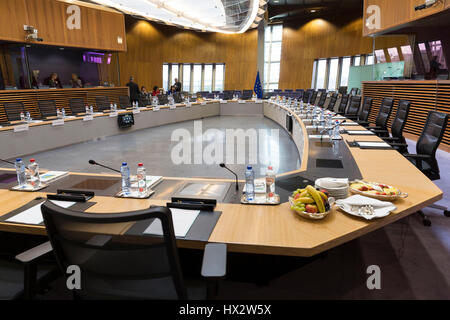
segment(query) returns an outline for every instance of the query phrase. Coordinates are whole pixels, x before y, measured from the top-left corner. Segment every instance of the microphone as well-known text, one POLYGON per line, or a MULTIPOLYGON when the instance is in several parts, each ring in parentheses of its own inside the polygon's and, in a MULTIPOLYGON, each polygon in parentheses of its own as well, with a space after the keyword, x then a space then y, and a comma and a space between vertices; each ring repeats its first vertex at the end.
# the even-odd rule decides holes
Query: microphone
POLYGON ((346 119, 338 123, 336 123, 330 128, 326 128, 321 131, 320 134, 322 134, 326 131, 334 129, 337 125, 341 125, 347 121, 346 119))
POLYGON ((111 170, 118 173, 122 173, 120 171, 104 165, 98 163, 94 160, 89 160, 89 164, 93 165, 97 165, 104 168, 111 170))
MULTIPOLYGON (((7 160, 1 159, 0 160, 2 162, 3 162, 13 165, 15 168, 15 163, 7 160)), ((28 166, 25 166, 26 169, 28 169, 28 166)))
POLYGON ((220 167, 224 168, 231 172, 231 173, 235 175, 236 183, 236 189, 238 192, 239 188, 238 181, 238 177, 236 173, 227 167, 224 163, 220 163, 220 165, 219 163, 220 167))

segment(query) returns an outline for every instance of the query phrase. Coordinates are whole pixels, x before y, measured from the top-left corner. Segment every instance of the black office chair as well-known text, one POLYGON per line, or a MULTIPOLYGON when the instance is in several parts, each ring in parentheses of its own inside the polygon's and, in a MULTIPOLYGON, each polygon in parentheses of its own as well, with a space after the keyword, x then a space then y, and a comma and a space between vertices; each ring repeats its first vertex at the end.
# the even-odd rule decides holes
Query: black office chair
MULTIPOLYGON (((400 100, 398 105, 396 114, 391 126, 391 135, 389 135, 389 130, 375 129, 371 131, 381 137, 385 141, 389 143, 397 143, 404 144, 407 142, 403 136, 403 130, 406 124, 410 109, 410 102, 405 100, 400 100)), ((403 154, 408 152, 407 147, 401 146, 397 147, 393 147, 403 154)))
POLYGON ((361 106, 361 96, 352 96, 350 99, 349 105, 345 111, 344 116, 350 119, 352 117, 357 117, 360 112, 361 106))
POLYGON ((335 105, 337 101, 338 96, 336 95, 338 94, 333 93, 331 96, 329 103, 326 108, 327 110, 334 111, 335 105))
POLYGON ((140 96, 139 99, 139 107, 144 108, 148 106, 149 104, 150 106, 152 102, 150 100, 148 96, 140 96))
POLYGON ((38 105, 42 118, 57 116, 57 108, 56 104, 54 100, 41 100, 43 101, 38 101, 38 105))
POLYGON ((102 112, 105 110, 109 110, 110 108, 110 101, 108 96, 97 96, 96 98, 95 96, 96 105, 98 112, 102 112))
POLYGON ((392 111, 394 100, 391 98, 383 98, 380 107, 375 123, 375 126, 370 126, 370 122, 366 121, 359 121, 358 123, 363 126, 368 128, 370 130, 383 130, 387 131, 387 124, 392 111))
POLYGON ((341 115, 344 115, 347 108, 347 107, 349 100, 349 95, 347 94, 343 94, 341 98, 340 104, 339 105, 337 113, 341 115))
MULTIPOLYGON (((440 179, 440 172, 437 160, 436 159, 436 152, 442 139, 448 123, 449 114, 435 111, 429 111, 426 122, 416 145, 416 154, 405 153, 404 156, 409 160, 423 173, 431 180, 436 180, 440 179)), ((450 213, 448 208, 438 205, 433 204, 433 205, 428 206, 435 209, 443 210, 445 216, 450 217, 450 213)), ((422 216, 424 225, 431 226, 431 222, 422 211, 418 212, 422 216)), ((402 147, 407 147, 407 144, 396 143, 392 143, 393 146, 402 147)))
POLYGON ((372 108, 373 98, 369 97, 365 97, 362 105, 361 110, 357 116, 348 116, 348 118, 355 121, 359 124, 369 123, 368 122, 368 118, 370 114, 372 108))
POLYGON ((173 94, 174 102, 177 104, 182 103, 182 99, 181 94, 180 92, 176 92, 173 94))
POLYGON ((81 289, 73 290, 74 298, 91 299, 201 299, 212 296, 215 292, 217 281, 226 275, 226 244, 208 244, 205 248, 201 275, 210 282, 208 286, 203 286, 201 292, 190 291, 183 278, 176 243, 171 212, 167 207, 152 207, 139 211, 109 214, 91 214, 68 210, 46 201, 41 208, 48 235, 61 270, 65 274, 68 266, 75 265, 79 267, 81 272, 81 289), (146 235, 139 231, 122 234, 121 229, 131 223, 150 224, 154 220, 160 220, 163 236, 146 235), (100 232, 108 228, 108 232, 100 232), (116 234, 111 230, 118 230, 116 234))
POLYGON ((4 107, 7 118, 9 122, 21 120, 20 114, 25 112, 25 108, 23 103, 21 102, 4 102, 4 107))
POLYGON ((168 96, 164 94, 160 94, 158 95, 157 96, 158 100, 158 104, 160 105, 164 105, 168 104, 168 96))
POLYGON ((120 109, 123 109, 132 108, 132 105, 129 96, 119 96, 119 103, 120 109))
POLYGON ((324 105, 327 97, 327 93, 325 92, 321 92, 321 93, 318 103, 318 107, 323 108, 324 105))
POLYGON ((8 257, 4 253, 0 259, 0 300, 14 300, 18 299, 29 300, 34 298, 36 294, 42 290, 53 280, 57 278, 60 274, 54 263, 50 262, 51 255, 48 254, 53 250, 49 241, 22 253, 14 257, 8 257))
POLYGON ((253 90, 243 90, 243 92, 241 98, 241 99, 246 100, 250 100, 252 98, 253 94, 253 90))
POLYGON ((82 98, 73 98, 69 100, 69 105, 71 112, 73 115, 86 112, 84 99, 82 98))
POLYGON ((316 100, 318 93, 317 91, 313 91, 310 97, 310 101, 309 102, 311 105, 315 105, 316 100))

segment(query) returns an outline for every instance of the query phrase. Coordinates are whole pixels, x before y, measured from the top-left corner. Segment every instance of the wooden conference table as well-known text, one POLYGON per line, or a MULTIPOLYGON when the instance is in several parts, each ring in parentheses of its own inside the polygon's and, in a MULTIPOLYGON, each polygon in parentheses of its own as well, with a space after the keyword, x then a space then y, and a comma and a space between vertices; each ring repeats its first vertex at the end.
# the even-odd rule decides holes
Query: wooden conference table
MULTIPOLYGON (((227 243, 229 251, 236 252, 310 257, 385 226, 409 215, 424 207, 442 199, 442 191, 400 154, 394 150, 373 150, 346 147, 344 151, 349 153, 356 164, 362 178, 369 181, 375 181, 393 185, 409 194, 408 198, 394 201, 398 209, 386 217, 369 221, 348 215, 335 208, 324 220, 314 221, 303 219, 290 210, 289 203, 285 202, 277 206, 251 206, 234 203, 218 203, 216 210, 222 213, 207 241, 196 241, 177 239, 178 246, 184 248, 203 248, 207 242, 227 243)), ((161 107, 160 113, 142 111, 139 116, 143 116, 147 113, 155 117, 163 116, 163 111, 168 113, 182 110, 195 113, 197 108, 207 108, 211 111, 209 116, 221 114, 246 114, 246 109, 250 115, 263 115, 275 121, 286 130, 285 116, 290 113, 293 118, 292 138, 297 147, 301 156, 301 167, 292 172, 280 174, 277 178, 306 174, 312 169, 315 151, 321 148, 308 138, 308 131, 301 118, 288 108, 268 101, 247 102, 243 104, 231 102, 225 105, 216 101, 205 104, 193 105, 190 109, 178 104, 176 110, 169 110, 165 107, 161 107)), ((171 194, 170 189, 164 197, 141 200, 116 198, 109 196, 96 196, 90 201, 97 202, 85 212, 106 213, 129 211, 147 208, 151 205, 165 205, 170 198, 171 194)), ((38 196, 45 196, 46 192, 31 193, 10 191, 3 188, 0 192, 0 217, 26 204, 38 196)), ((28 225, 0 222, 0 231, 16 233, 46 235, 45 226, 28 225)), ((377 136, 350 136, 343 134, 344 141, 362 140, 367 141, 381 141, 377 136)), ((70 173, 74 176, 118 177, 118 175, 77 173, 70 173)), ((200 179, 164 177, 166 181, 193 181, 200 179)), ((131 226, 127 225, 122 229, 110 233, 124 233, 131 226)), ((366 130, 358 126, 346 127, 352 130, 366 130)), ((234 181, 225 179, 209 179, 213 181, 234 181)), ((110 116, 99 116, 108 121, 110 116)), ((41 122, 40 127, 47 125, 41 122)), ((82 119, 77 120, 82 123, 82 119)))

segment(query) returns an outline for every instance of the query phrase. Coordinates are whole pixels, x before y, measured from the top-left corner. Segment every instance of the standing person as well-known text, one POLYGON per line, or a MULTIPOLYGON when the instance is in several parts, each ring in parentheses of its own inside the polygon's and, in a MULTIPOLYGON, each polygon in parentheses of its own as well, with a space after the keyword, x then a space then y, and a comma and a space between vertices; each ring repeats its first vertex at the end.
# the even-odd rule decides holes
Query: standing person
POLYGON ((125 85, 129 87, 130 100, 132 103, 140 101, 139 100, 140 92, 138 84, 137 85, 134 81, 134 77, 132 75, 130 78, 130 81, 125 85))
POLYGON ((176 92, 180 92, 182 87, 181 81, 180 83, 178 80, 178 78, 173 79, 175 80, 175 83, 173 87, 174 87, 175 91, 176 92))
POLYGON ((438 57, 437 56, 433 56, 432 60, 430 62, 430 78, 432 79, 436 79, 440 69, 440 65, 442 65, 437 61, 438 57))
POLYGON ((72 85, 72 88, 83 88, 83 84, 81 80, 76 73, 72 73, 71 79, 70 81, 72 85))

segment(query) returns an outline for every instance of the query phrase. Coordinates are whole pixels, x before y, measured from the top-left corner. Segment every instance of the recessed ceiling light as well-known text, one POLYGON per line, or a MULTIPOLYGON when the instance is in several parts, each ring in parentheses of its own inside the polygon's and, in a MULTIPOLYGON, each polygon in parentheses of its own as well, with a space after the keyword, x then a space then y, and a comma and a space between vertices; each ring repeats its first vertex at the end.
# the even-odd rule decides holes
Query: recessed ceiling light
POLYGON ((317 11, 318 10, 313 9, 309 11, 312 13, 313 13, 317 11))

